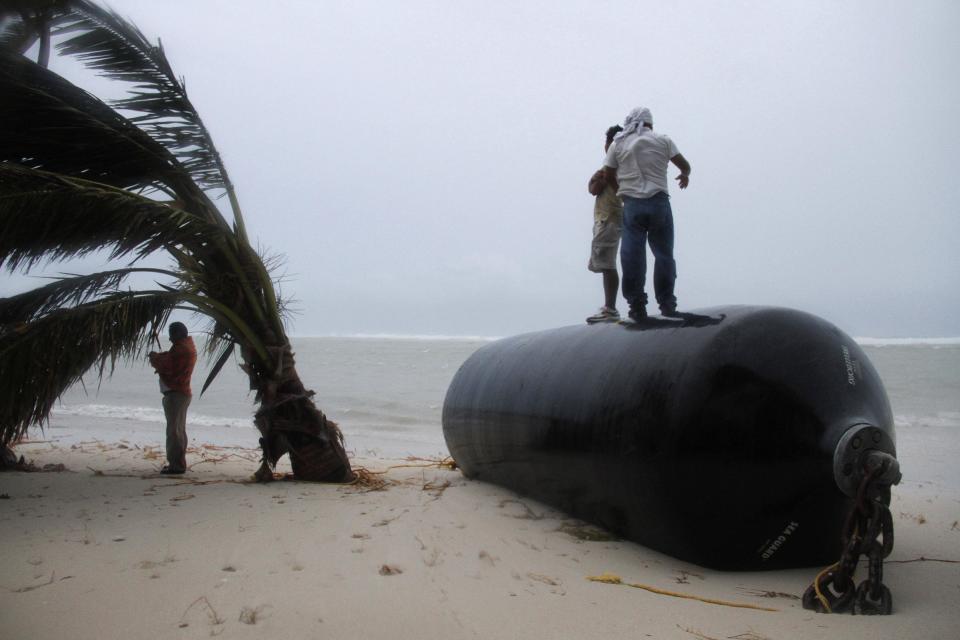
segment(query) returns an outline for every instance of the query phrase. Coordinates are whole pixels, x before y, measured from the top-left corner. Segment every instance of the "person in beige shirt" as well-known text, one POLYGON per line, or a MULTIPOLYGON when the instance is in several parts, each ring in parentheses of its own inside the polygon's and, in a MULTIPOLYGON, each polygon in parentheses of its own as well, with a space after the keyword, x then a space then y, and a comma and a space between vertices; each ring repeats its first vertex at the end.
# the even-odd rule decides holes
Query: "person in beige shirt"
MULTIPOLYGON (((588 187, 589 192, 595 196, 593 237, 588 269, 603 275, 604 304, 597 313, 587 318, 587 323, 615 322, 620 319, 616 304, 620 281, 617 269, 617 257, 622 227, 622 202, 617 194, 618 186, 616 179, 612 178, 601 168, 591 176, 588 187)), ((607 129, 604 150, 607 151, 615 135, 621 131, 621 127, 616 125, 607 129)))

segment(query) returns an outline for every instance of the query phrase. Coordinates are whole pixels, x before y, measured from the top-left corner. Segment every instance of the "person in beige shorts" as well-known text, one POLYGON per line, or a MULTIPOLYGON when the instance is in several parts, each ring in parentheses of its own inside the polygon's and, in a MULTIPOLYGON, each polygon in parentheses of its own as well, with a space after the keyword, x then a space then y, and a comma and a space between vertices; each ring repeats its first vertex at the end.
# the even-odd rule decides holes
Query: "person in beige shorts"
MULTIPOLYGON (((598 312, 586 319, 587 323, 615 322, 621 319, 616 304, 620 281, 617 269, 617 259, 622 227, 622 203, 617 194, 618 185, 615 179, 609 181, 607 172, 600 168, 589 180, 588 191, 595 196, 593 236, 590 259, 588 263, 588 269, 593 272, 602 274, 605 303, 598 312)), ((621 131, 621 127, 615 125, 606 131, 605 151, 609 148, 614 136, 621 131)))

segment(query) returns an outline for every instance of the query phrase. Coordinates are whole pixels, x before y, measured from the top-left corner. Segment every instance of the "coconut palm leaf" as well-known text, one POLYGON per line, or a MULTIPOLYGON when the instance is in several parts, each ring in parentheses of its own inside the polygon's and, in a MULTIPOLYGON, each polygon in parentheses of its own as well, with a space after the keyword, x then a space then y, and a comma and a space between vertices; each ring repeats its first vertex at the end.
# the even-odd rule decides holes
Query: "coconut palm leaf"
MULTIPOLYGON (((211 220, 227 231, 231 229, 207 196, 194 185, 163 147, 115 114, 106 106, 79 89, 29 61, 19 59, 15 62, 26 70, 19 74, 12 65, 6 73, 0 72, 0 92, 8 85, 12 99, 0 102, 0 117, 18 125, 10 128, 11 134, 0 138, 0 158, 33 165, 50 166, 60 172, 126 187, 160 186, 177 197, 183 208, 211 220), (39 91, 33 87, 33 75, 57 90, 39 91), (64 151, 63 137, 65 132, 74 142, 64 151), (146 166, 136 164, 137 157, 146 157, 146 166), (23 96, 40 96, 30 103, 23 96), (91 118, 90 114, 102 114, 103 118, 91 118)), ((266 293, 267 313, 278 315, 271 282, 258 256, 253 253, 240 234, 228 236, 221 232, 220 236, 234 247, 209 273, 219 273, 226 269, 240 275, 239 287, 255 304, 253 311, 261 322, 267 321, 256 293, 246 283, 253 282, 266 293)), ((88 245, 95 246, 102 242, 102 237, 87 233, 88 245)), ((75 225, 68 225, 60 235, 75 237, 75 225)), ((24 233, 34 238, 33 226, 24 229, 24 233)), ((155 250, 156 246, 144 246, 144 253, 155 250)), ((125 229, 124 236, 134 237, 125 229)), ((119 230, 122 226, 110 225, 119 230)), ((12 219, 20 227, 18 219, 12 219)))
POLYGON ((223 347, 201 389, 201 397, 218 375, 223 367, 233 354, 237 343, 231 341, 223 347))
POLYGON ((71 34, 71 38, 57 45, 60 53, 77 57, 91 68, 110 78, 135 83, 135 89, 128 98, 113 102, 117 109, 134 111, 142 114, 130 119, 175 155, 180 163, 202 188, 226 188, 228 181, 224 168, 206 128, 188 97, 182 82, 174 74, 160 44, 153 46, 136 27, 113 12, 83 0, 73 3, 75 9, 58 28, 54 35, 71 34))
POLYGON ((185 201, 204 199, 200 191, 180 168, 169 151, 97 98, 34 62, 8 51, 0 51, 0 119, 4 124, 4 134, 0 139, 0 162, 9 162, 79 177, 122 188, 142 190, 158 189, 185 201))
POLYGON ((131 255, 134 261, 169 246, 185 247, 197 257, 218 241, 226 242, 225 230, 187 212, 144 197, 100 184, 7 163, 0 165, 0 265, 12 270, 31 267, 40 260, 60 260, 84 255, 89 252, 109 248, 111 260, 131 255))
POLYGON ((180 298, 179 293, 164 291, 116 293, 94 302, 67 309, 56 310, 32 322, 0 326, 0 387, 0 422, 4 442, 22 435, 31 424, 44 424, 55 402, 66 389, 92 368, 96 368, 98 376, 112 369, 117 359, 138 354, 147 346, 156 330, 163 325, 180 298))
POLYGON ((39 64, 46 66, 50 52, 50 24, 60 11, 64 0, 5 0, 0 5, 0 49, 4 48, 24 53, 39 39, 40 43, 37 55, 39 64))
POLYGON ((0 4, 0 47, 20 52, 24 52, 31 47, 40 35, 34 25, 30 21, 26 7, 21 8, 15 2, 0 4))
MULTIPOLYGON (((109 249, 111 260, 129 256, 134 262, 157 250, 166 250, 179 261, 180 271, 154 270, 181 280, 183 293, 191 292, 191 304, 217 320, 231 335, 243 336, 258 355, 267 360, 265 347, 256 332, 235 310, 244 308, 244 293, 251 286, 244 281, 252 276, 234 253, 238 248, 234 237, 221 226, 210 224, 186 212, 138 195, 90 182, 8 164, 0 166, 0 265, 11 269, 27 269, 38 261, 62 259, 79 256, 94 250, 109 249)), ((17 298, 42 299, 50 292, 66 291, 76 283, 95 283, 99 277, 107 278, 100 291, 116 281, 103 274, 94 274, 90 280, 77 279, 48 286, 17 298)), ((15 313, 6 313, 8 321, 15 313)))
POLYGON ((0 326, 15 323, 30 323, 59 309, 79 306, 97 299, 104 295, 116 292, 126 277, 133 273, 152 273, 176 279, 177 274, 168 270, 149 268, 127 268, 84 275, 57 278, 48 284, 20 294, 6 298, 0 298, 0 326))

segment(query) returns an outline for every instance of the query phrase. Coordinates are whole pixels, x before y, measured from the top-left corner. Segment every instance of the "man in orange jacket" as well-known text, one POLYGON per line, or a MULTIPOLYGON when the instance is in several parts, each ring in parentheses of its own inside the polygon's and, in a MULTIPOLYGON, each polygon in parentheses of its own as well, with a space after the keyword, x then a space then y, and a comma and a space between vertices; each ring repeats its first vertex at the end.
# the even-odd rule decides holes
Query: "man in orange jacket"
POLYGON ((172 343, 171 350, 164 352, 150 352, 148 357, 151 364, 159 375, 160 388, 163 395, 163 406, 166 419, 166 454, 168 463, 159 473, 177 475, 185 473, 187 465, 185 455, 187 446, 186 425, 186 415, 192 396, 190 383, 197 356, 195 345, 185 325, 179 322, 172 322, 168 328, 169 337, 172 343))

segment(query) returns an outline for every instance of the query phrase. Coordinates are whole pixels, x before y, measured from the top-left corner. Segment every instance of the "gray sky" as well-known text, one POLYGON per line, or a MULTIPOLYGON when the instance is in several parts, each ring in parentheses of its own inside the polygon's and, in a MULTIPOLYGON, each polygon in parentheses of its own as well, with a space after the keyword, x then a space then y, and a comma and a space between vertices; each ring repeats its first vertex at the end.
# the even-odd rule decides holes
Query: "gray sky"
MULTIPOLYGON (((262 2, 116 0, 110 5, 163 45, 221 151, 238 191, 251 235, 267 250, 287 255, 285 293, 298 299, 293 335, 371 333, 500 335, 581 322, 602 303, 601 278, 587 271, 593 204, 585 183, 602 161, 603 132, 637 105, 652 108, 656 129, 670 135, 693 166, 689 190, 671 190, 677 234, 678 296, 681 310, 726 304, 777 304, 816 313, 857 336, 960 336, 960 179, 955 175, 960 138, 960 4, 953 0, 744 2, 530 1, 262 2)), ((3 276, 0 295, 22 288, 23 278, 3 276)))

